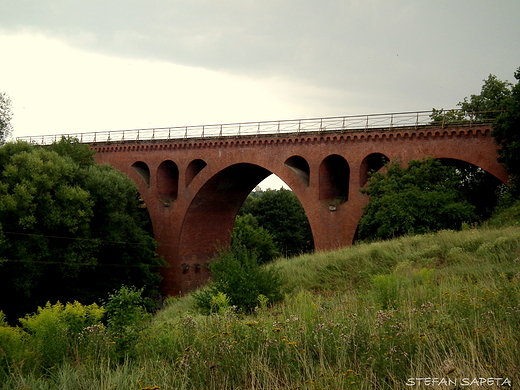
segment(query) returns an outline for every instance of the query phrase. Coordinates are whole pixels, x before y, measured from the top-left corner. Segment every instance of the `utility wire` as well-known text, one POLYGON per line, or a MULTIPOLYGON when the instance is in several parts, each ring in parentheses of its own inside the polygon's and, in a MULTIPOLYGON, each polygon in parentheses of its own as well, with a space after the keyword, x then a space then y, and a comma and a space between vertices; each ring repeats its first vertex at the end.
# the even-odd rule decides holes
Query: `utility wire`
POLYGON ((82 266, 103 267, 169 267, 169 265, 156 265, 140 263, 138 264, 107 264, 77 263, 67 264, 67 263, 52 261, 43 261, 23 260, 19 260, 0 258, 0 268, 3 263, 9 262, 12 263, 19 263, 42 264, 49 265, 53 264, 58 265, 74 266, 78 265, 82 266))
MULTIPOLYGON (((127 245, 146 246, 147 244, 135 242, 121 241, 105 240, 98 238, 90 238, 70 237, 58 236, 41 234, 16 232, 4 231, 0 231, 0 232, 5 234, 12 235, 18 235, 36 237, 48 238, 68 240, 85 241, 97 242, 101 243, 122 244, 127 245)), ((168 245, 160 245, 163 246, 170 246, 168 245)))
MULTIPOLYGON (((104 267, 170 267, 167 265, 154 265, 141 263, 137 264, 107 264, 99 263, 95 264, 89 263, 78 263, 66 264, 62 262, 29 260, 11 259, 0 258, 0 267, 3 262, 18 263, 43 264, 51 265, 52 264, 73 266, 77 265, 81 266, 104 267)), ((104 243, 127 245, 145 246, 147 244, 133 242, 105 240, 97 238, 66 237, 40 234, 2 231, 0 231, 1 233, 9 235, 16 235, 34 237, 38 237, 58 239, 68 240, 85 241, 104 243)))

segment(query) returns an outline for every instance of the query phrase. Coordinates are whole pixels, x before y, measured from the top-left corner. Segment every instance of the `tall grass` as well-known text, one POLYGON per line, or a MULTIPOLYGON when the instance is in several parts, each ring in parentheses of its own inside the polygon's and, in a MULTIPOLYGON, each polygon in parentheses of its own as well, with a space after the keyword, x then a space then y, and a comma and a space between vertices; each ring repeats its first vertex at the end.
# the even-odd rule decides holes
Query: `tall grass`
POLYGON ((5 361, 1 389, 317 389, 392 389, 419 388, 427 386, 408 386, 410 378, 448 378, 458 384, 443 388, 481 388, 476 385, 461 387, 461 381, 468 383, 479 378, 508 378, 513 387, 520 385, 520 338, 520 227, 513 224, 505 228, 483 228, 454 232, 449 231, 357 246, 336 251, 280 260, 270 265, 284 275, 286 293, 284 302, 259 309, 248 315, 237 313, 230 309, 209 315, 199 314, 191 297, 170 299, 168 307, 156 315, 140 333, 130 357, 121 362, 113 357, 112 339, 97 336, 96 343, 106 345, 90 354, 78 352, 74 358, 43 370, 29 359, 28 341, 33 335, 6 326, 0 327, 0 358, 5 361))

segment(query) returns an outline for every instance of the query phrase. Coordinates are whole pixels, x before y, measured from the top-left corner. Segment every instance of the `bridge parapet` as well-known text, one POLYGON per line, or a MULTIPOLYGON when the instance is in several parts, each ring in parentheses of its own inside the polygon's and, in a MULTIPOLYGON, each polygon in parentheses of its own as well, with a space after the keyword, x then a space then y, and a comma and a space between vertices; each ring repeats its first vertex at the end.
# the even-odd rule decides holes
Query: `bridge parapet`
POLYGON ((453 112, 458 110, 448 110, 445 117, 437 111, 424 111, 332 117, 237 123, 168 127, 90 132, 16 137, 19 140, 41 145, 47 145, 58 141, 63 137, 71 137, 88 144, 113 142, 162 140, 166 141, 229 138, 239 138, 284 135, 308 133, 341 132, 384 130, 391 131, 406 128, 417 128, 426 126, 454 124, 471 126, 478 123, 489 123, 491 119, 474 119, 487 117, 483 115, 460 115, 457 121, 453 121, 453 112), (435 120, 431 119, 437 114, 435 120))

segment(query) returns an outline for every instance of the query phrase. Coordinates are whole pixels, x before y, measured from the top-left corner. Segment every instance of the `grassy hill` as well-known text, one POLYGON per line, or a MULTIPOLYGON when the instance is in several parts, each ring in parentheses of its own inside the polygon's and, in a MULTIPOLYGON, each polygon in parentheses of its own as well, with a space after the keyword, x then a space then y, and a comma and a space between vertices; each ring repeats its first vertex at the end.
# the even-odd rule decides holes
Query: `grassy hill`
POLYGON ((88 354, 78 347, 73 357, 45 371, 23 370, 23 362, 10 362, 2 389, 266 389, 388 389, 427 388, 433 385, 448 389, 491 387, 501 385, 515 387, 520 384, 520 335, 520 202, 480 226, 457 232, 447 231, 380 242, 276 261, 269 265, 282 272, 286 297, 282 303, 269 307, 261 307, 252 315, 238 314, 224 305, 219 314, 205 316, 197 312, 192 296, 170 299, 168 306, 142 327, 127 350, 129 358, 120 360, 112 359, 111 345, 118 341, 98 335, 88 354))

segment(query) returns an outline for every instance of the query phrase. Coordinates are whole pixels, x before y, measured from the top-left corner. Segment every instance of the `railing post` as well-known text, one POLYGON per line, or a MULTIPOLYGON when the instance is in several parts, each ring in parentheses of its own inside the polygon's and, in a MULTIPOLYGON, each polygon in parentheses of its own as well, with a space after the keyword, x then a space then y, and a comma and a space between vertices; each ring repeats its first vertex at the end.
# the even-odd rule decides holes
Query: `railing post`
POLYGON ((260 122, 258 122, 258 126, 257 135, 260 135, 260 122))
POLYGON ((205 127, 203 124, 202 129, 202 136, 200 137, 204 138, 205 127))
POLYGON ((369 117, 367 114, 366 118, 365 131, 368 130, 369 117))
POLYGON ((419 120, 419 112, 416 113, 416 119, 415 128, 417 131, 419 120))
MULTIPOLYGON (((239 137, 241 134, 241 124, 239 124, 238 135, 239 137)), ((222 130, 221 131, 222 133, 222 130)))
POLYGON ((298 124, 298 135, 300 135, 301 129, 301 119, 299 119, 298 124))
MULTIPOLYGON (((223 130, 223 126, 221 123, 220 128, 220 130, 219 134, 220 138, 222 138, 223 130)), ((240 130, 239 132, 240 135, 240 130)), ((240 129, 240 127, 238 128, 240 129)))
POLYGON ((185 130, 185 134, 184 138, 187 139, 188 137, 188 126, 186 126, 185 130))

